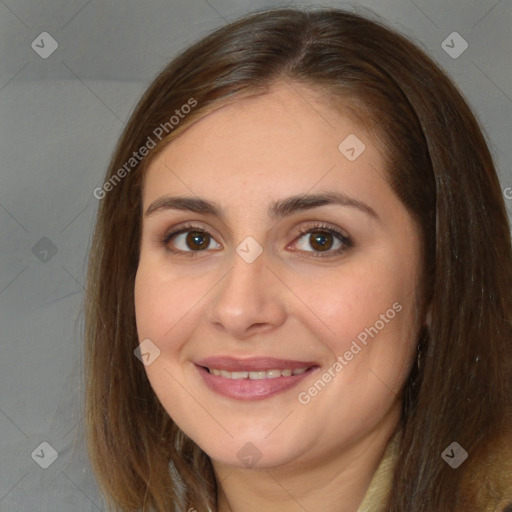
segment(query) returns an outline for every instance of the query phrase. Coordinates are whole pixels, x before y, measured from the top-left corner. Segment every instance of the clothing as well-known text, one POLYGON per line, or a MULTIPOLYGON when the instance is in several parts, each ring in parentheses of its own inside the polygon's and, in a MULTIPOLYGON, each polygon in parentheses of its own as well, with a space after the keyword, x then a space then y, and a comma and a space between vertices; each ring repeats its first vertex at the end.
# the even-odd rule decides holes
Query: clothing
MULTIPOLYGON (((468 489, 459 508, 455 512, 512 512, 512 443, 510 435, 502 438, 497 438, 495 445, 495 453, 484 460, 470 473, 466 481, 466 485, 468 489), (499 468, 500 473, 498 474, 490 468, 499 468)), ((401 434, 398 430, 389 441, 382 458, 361 504, 356 512, 386 512, 384 508, 387 497, 391 491, 393 480, 393 475, 401 440, 401 434)), ((171 463, 170 468, 176 482, 182 482, 171 463)), ((182 503, 180 510, 187 510, 182 503)))
POLYGON ((358 512, 383 512, 383 504, 391 489, 392 483, 393 471, 397 455, 397 450, 400 439, 400 433, 396 433, 389 441, 382 459, 372 479, 369 487, 362 502, 357 511, 358 512))
MULTIPOLYGON (((507 436, 504 441, 495 442, 499 449, 499 455, 494 455, 483 461, 469 476, 467 480, 467 486, 470 491, 466 494, 460 507, 460 512, 512 512, 512 444, 507 436), (482 475, 491 477, 484 485, 482 475), (496 474, 489 468, 498 467, 500 472, 496 474), (501 461, 506 461, 505 465, 501 461)), ((395 465, 398 455, 398 449, 400 445, 400 432, 396 432, 389 442, 379 465, 372 479, 367 492, 357 512, 385 512, 384 507, 385 501, 391 490, 395 465)))

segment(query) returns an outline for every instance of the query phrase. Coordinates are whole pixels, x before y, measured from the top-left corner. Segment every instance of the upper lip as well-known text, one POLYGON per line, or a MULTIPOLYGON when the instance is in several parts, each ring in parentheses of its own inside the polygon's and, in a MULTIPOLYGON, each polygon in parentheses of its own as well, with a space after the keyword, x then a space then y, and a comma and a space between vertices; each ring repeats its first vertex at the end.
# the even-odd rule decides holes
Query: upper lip
POLYGON ((229 371, 250 371, 280 369, 291 369, 308 368, 313 366, 317 366, 317 363, 310 361, 302 361, 281 359, 266 357, 256 357, 239 359, 228 356, 213 356, 195 362, 196 365, 212 369, 217 369, 229 371))

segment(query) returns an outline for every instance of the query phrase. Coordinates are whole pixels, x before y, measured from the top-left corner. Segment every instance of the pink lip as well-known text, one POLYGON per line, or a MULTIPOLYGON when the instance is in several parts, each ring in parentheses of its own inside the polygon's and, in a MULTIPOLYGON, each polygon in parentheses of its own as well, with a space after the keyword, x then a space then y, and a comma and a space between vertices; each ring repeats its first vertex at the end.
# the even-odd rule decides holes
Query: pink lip
POLYGON ((215 392, 223 396, 240 400, 258 400, 271 397, 294 387, 318 368, 317 364, 313 362, 303 362, 269 358, 236 359, 229 357, 213 357, 196 362, 195 365, 199 373, 208 387, 215 392), (270 379, 232 379, 210 374, 207 368, 213 368, 231 371, 248 371, 282 369, 295 369, 309 367, 303 374, 286 377, 278 377, 270 379))

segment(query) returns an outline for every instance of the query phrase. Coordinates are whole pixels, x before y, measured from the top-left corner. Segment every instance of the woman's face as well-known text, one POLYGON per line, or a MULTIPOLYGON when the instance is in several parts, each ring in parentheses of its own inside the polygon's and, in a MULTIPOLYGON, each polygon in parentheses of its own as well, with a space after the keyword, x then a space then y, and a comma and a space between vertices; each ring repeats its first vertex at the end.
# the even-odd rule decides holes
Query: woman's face
POLYGON ((368 132, 344 113, 335 111, 312 90, 296 85, 275 87, 269 94, 237 101, 210 114, 191 126, 150 163, 143 192, 143 233, 135 289, 136 321, 148 379, 159 400, 177 425, 216 462, 243 467, 265 467, 310 462, 340 453, 355 443, 369 443, 376 437, 390 434, 400 415, 399 394, 414 358, 416 336, 423 319, 417 315, 416 300, 420 270, 420 242, 417 226, 385 180, 384 160, 368 132))

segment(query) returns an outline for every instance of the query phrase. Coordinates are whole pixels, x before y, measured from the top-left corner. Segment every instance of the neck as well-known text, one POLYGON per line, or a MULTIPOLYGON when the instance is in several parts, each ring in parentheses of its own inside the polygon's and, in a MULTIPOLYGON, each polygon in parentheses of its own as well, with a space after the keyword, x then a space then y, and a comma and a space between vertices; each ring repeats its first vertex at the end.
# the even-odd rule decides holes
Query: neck
POLYGON ((217 482, 217 512, 252 512, 259 509, 269 512, 317 510, 321 507, 322 512, 357 512, 398 422, 398 410, 392 410, 374 429, 348 446, 344 446, 319 459, 304 458, 300 461, 273 468, 261 469, 248 469, 229 466, 217 461, 212 461, 217 482))

